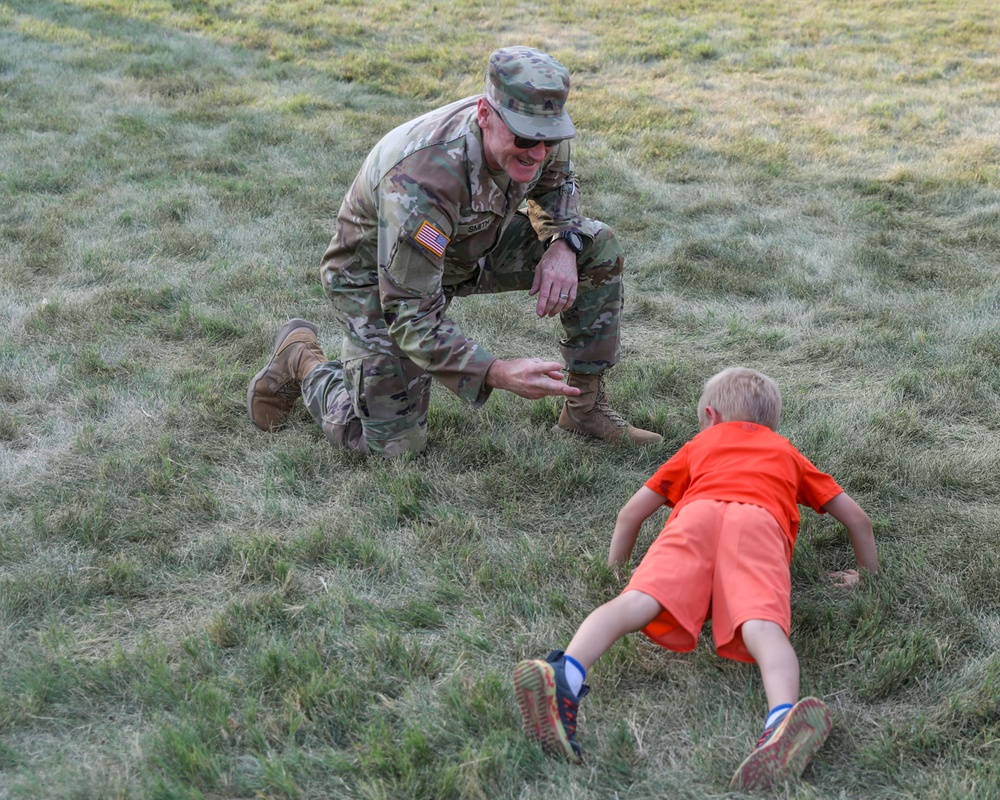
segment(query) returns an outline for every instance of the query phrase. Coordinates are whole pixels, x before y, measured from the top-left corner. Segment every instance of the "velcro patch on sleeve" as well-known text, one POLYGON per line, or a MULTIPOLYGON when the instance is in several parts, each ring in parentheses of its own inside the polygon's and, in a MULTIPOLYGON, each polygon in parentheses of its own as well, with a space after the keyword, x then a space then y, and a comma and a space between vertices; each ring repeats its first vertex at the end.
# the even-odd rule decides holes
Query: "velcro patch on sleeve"
POLYGON ((420 225, 414 236, 414 241, 436 256, 442 257, 450 241, 449 237, 431 223, 425 220, 420 225))

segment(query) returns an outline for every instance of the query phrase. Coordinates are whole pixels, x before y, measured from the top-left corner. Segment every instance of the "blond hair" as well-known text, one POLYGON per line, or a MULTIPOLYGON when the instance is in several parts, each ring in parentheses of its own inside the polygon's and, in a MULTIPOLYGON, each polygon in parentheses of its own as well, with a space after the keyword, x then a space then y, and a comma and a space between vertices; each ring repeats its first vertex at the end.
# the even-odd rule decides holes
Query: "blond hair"
POLYGON ((776 430, 779 424, 782 404, 780 389, 773 379, 755 370, 742 367, 734 367, 719 372, 707 381, 698 404, 698 414, 701 425, 706 428, 709 421, 705 412, 706 406, 713 406, 725 422, 736 421, 752 422, 776 430))

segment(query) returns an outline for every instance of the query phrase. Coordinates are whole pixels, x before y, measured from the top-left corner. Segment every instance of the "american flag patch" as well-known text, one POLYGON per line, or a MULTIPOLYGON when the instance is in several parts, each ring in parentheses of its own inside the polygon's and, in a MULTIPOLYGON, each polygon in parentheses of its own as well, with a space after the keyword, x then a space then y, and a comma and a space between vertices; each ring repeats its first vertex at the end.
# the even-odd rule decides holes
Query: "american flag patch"
POLYGON ((432 224, 424 220, 421 224, 414 237, 416 242, 438 257, 443 256, 450 239, 432 224))

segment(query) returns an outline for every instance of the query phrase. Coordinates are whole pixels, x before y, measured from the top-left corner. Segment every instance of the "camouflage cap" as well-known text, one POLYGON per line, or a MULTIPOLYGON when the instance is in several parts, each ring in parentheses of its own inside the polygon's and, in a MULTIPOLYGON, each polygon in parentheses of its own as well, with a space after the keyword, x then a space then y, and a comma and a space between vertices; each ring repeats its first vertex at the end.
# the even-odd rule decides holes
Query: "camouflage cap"
POLYGON ((530 47, 516 46, 496 50, 490 55, 485 84, 485 97, 498 112, 509 129, 516 135, 533 139, 565 139, 575 137, 575 128, 564 108, 570 86, 568 71, 564 66, 549 55, 530 47))

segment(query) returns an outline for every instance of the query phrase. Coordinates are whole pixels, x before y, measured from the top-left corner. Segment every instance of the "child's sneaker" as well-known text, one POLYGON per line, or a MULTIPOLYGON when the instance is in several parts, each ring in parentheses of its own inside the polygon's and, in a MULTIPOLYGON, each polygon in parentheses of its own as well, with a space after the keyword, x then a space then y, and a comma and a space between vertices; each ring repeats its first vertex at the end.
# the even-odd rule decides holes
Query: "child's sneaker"
POLYGON ((824 743, 831 729, 831 716, 828 708, 820 699, 809 697, 798 702, 763 733, 753 751, 742 763, 730 782, 730 789, 735 790, 765 789, 801 774, 807 764, 824 743))
POLYGON ((578 703, 589 691, 589 686, 583 686, 578 696, 573 694, 566 681, 563 651, 552 651, 545 660, 524 660, 516 666, 513 679, 516 699, 521 712, 525 731, 529 738, 537 740, 547 752, 562 756, 575 763, 582 763, 582 751, 575 739, 578 703))

